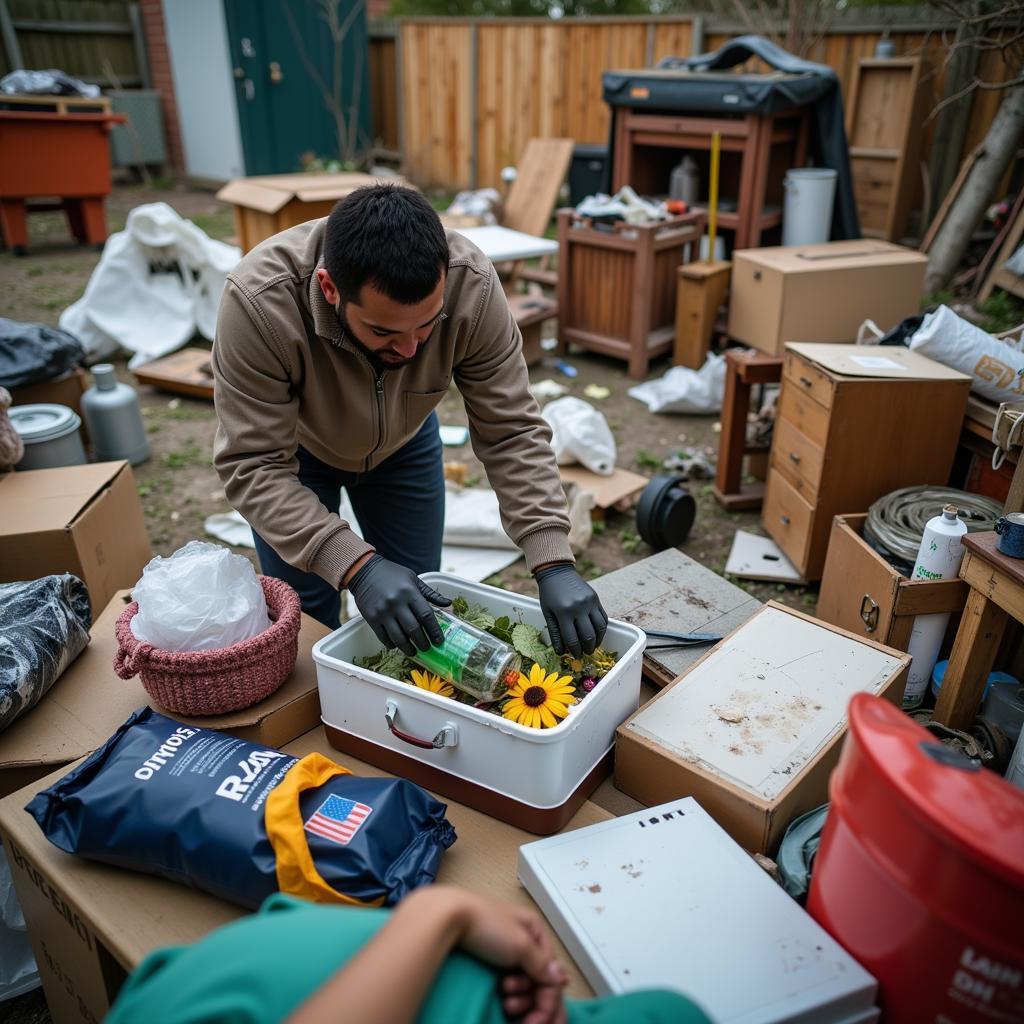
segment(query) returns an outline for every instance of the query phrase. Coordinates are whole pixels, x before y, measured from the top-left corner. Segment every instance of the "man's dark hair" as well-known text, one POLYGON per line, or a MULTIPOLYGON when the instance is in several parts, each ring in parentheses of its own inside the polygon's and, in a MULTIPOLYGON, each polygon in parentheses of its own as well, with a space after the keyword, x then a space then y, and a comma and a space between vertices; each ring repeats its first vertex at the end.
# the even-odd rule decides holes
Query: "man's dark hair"
POLYGON ((437 213, 421 193, 410 188, 389 184, 378 184, 358 189, 337 203, 328 218, 324 243, 324 264, 344 302, 356 301, 363 284, 369 284, 395 301, 407 305, 422 301, 433 291, 448 265, 449 251, 446 236, 437 213))

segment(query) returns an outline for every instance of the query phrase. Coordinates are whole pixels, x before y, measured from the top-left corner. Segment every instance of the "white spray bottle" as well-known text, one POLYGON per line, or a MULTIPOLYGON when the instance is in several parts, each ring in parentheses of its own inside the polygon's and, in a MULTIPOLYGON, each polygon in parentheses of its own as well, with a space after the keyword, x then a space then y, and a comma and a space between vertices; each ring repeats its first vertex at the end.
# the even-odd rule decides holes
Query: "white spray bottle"
MULTIPOLYGON (((946 505, 941 515, 932 518, 926 525, 911 579, 935 580, 956 579, 964 553, 961 539, 968 533, 965 523, 959 518, 956 506, 946 505)), ((913 709, 921 704, 942 644, 950 614, 949 612, 917 616, 914 621, 908 651, 912 658, 903 703, 904 709, 913 709)))

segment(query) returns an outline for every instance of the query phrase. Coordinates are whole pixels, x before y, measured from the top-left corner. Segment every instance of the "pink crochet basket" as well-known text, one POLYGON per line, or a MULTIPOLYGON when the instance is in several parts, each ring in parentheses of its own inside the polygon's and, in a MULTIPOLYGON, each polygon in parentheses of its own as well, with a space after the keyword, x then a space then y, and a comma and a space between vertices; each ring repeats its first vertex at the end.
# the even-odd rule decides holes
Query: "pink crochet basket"
POLYGON ((248 707, 264 699, 279 688, 292 671, 297 658, 301 611, 299 596, 291 586, 275 578, 258 576, 264 592, 272 625, 257 636, 225 648, 193 652, 177 652, 162 650, 137 639, 131 629, 131 620, 138 611, 137 601, 129 604, 116 621, 115 632, 119 647, 113 666, 119 678, 128 679, 138 674, 149 696, 163 708, 189 716, 215 715, 248 707))

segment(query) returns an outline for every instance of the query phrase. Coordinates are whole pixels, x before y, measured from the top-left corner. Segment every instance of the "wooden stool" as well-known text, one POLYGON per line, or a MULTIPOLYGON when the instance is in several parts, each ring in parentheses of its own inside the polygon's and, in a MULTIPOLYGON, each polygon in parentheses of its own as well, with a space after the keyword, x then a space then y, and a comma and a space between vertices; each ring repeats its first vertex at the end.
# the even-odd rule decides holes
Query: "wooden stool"
POLYGON ((976 715, 1007 621, 1011 616, 1019 622, 1024 622, 1024 560, 1004 555, 996 549, 998 537, 993 531, 964 536, 963 543, 966 551, 959 575, 971 588, 961 622, 955 639, 934 712, 934 720, 955 729, 967 730, 976 715))
POLYGON ((751 389, 754 384, 776 383, 781 380, 783 359, 745 348, 726 351, 726 377, 721 422, 721 435, 715 482, 712 491, 719 503, 728 510, 756 509, 762 505, 765 484, 743 485, 742 480, 744 455, 769 451, 768 445, 748 445, 746 433, 751 389))

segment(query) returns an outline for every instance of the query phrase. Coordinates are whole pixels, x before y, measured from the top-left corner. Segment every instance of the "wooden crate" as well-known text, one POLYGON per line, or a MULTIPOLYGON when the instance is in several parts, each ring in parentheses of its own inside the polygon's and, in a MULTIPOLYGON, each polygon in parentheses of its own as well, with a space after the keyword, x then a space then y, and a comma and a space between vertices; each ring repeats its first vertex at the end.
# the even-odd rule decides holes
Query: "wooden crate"
MULTIPOLYGON (((237 242, 246 253, 264 240, 290 227, 329 215, 336 202, 360 187, 377 183, 379 179, 361 172, 326 174, 303 173, 259 176, 235 179, 219 190, 217 198, 233 205, 237 242)), ((407 184, 402 178, 387 179, 392 183, 407 184)))
POLYGON ((862 537, 866 514, 834 516, 816 615, 821 620, 902 651, 908 650, 914 618, 918 615, 948 612, 962 614, 968 593, 968 585, 959 579, 935 581, 912 580, 904 576, 868 544, 862 537))
POLYGON ((847 108, 846 126, 854 191, 863 235, 897 241, 905 232, 907 219, 919 178, 919 144, 924 115, 921 59, 914 57, 888 59, 862 58, 856 67, 847 108))
POLYGON ((684 246, 689 245, 691 258, 696 258, 705 222, 704 213, 690 213, 670 220, 641 225, 620 223, 599 227, 589 218, 578 216, 574 211, 562 209, 558 215, 559 260, 558 287, 560 352, 567 353, 570 344, 627 360, 630 377, 644 378, 651 359, 672 351, 675 335, 677 269, 684 261, 684 246))

